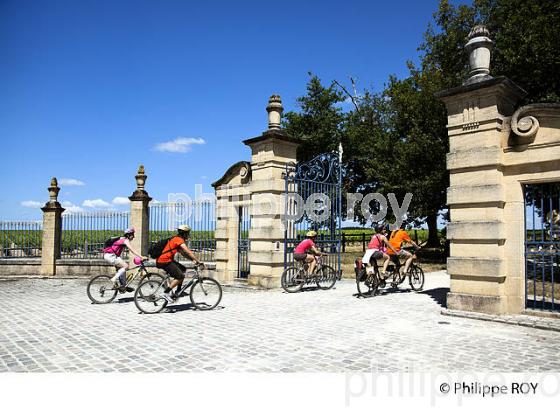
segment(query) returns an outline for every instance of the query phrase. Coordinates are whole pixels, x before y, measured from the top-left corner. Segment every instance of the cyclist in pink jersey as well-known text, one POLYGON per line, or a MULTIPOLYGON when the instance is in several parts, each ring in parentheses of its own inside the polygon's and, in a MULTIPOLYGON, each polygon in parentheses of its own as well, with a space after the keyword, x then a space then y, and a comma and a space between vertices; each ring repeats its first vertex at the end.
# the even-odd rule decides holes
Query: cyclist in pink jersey
POLYGON ((386 271, 390 261, 390 257, 387 252, 387 247, 395 252, 395 248, 391 244, 386 237, 387 231, 387 227, 383 225, 378 225, 375 229, 376 233, 372 236, 368 245, 368 249, 365 253, 362 259, 362 263, 369 265, 369 269, 373 270, 373 263, 371 263, 371 259, 383 259, 383 265, 381 274, 383 279, 387 276, 386 271))
POLYGON ((302 262, 308 262, 309 266, 308 269, 308 273, 311 274, 314 270, 316 265, 316 261, 315 256, 319 256, 324 255, 316 248, 314 240, 318 233, 312 230, 307 232, 306 236, 307 238, 298 244, 294 251, 294 260, 302 262))
POLYGON ((130 287, 126 287, 126 271, 129 267, 128 263, 120 257, 120 256, 126 247, 132 254, 146 260, 149 258, 142 256, 132 247, 130 243, 134 238, 135 234, 135 228, 130 228, 124 231, 124 236, 120 238, 110 246, 103 249, 104 255, 104 259, 112 265, 116 267, 117 271, 111 281, 118 287, 120 292, 132 292, 134 289, 130 287))

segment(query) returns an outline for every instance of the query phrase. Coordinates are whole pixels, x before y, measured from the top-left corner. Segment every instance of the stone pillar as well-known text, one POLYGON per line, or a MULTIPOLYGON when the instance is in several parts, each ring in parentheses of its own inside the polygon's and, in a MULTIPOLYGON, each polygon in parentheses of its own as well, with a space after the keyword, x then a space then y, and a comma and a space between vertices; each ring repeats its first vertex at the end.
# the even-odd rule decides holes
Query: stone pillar
POLYGON ((219 186, 215 186, 217 199, 216 210, 216 214, 217 222, 215 234, 216 242, 216 269, 221 280, 226 281, 232 281, 237 277, 238 269, 238 255, 239 215, 238 211, 240 206, 248 203, 249 197, 249 192, 247 186, 243 184, 250 170, 250 164, 244 162, 236 164, 228 170, 230 179, 228 184, 219 186))
POLYGON ((145 174, 144 166, 140 164, 136 177, 137 188, 129 198, 131 202, 130 209, 130 225, 135 228, 136 232, 133 246, 140 251, 143 256, 147 256, 149 245, 149 203, 152 199, 145 190, 145 182, 147 178, 145 174))
POLYGON ((449 152, 447 156, 447 168, 450 173, 450 184, 446 198, 450 209, 450 222, 447 229, 448 238, 451 242, 448 270, 451 280, 450 292, 447 299, 447 307, 451 309, 475 311, 494 314, 522 311, 523 298, 508 299, 507 282, 516 279, 508 277, 506 244, 510 239, 506 234, 506 223, 508 219, 504 210, 507 201, 504 185, 504 151, 509 135, 508 118, 514 111, 517 102, 524 96, 525 92, 506 77, 493 78, 488 74, 490 41, 488 31, 483 27, 477 26, 470 33, 466 51, 471 53, 470 59, 472 76, 461 86, 435 94, 446 104, 448 115, 449 152))
POLYGON ((48 189, 50 197, 49 201, 41 208, 43 212, 43 228, 42 247, 41 274, 47 276, 54 276, 56 273, 56 261, 60 256, 61 239, 62 221, 61 217, 64 210, 58 200, 59 189, 57 179, 53 177, 49 188, 48 189))
POLYGON ((283 176, 287 163, 296 162, 296 153, 299 142, 280 129, 280 117, 283 110, 280 97, 274 94, 270 99, 267 108, 269 115, 269 128, 261 136, 243 141, 252 149, 251 164, 252 180, 250 185, 251 201, 251 226, 249 231, 250 247, 249 255, 250 273, 248 280, 249 284, 268 288, 280 286, 280 279, 284 266, 284 256, 283 252, 284 230, 281 218, 284 212, 285 202, 285 183, 283 176))

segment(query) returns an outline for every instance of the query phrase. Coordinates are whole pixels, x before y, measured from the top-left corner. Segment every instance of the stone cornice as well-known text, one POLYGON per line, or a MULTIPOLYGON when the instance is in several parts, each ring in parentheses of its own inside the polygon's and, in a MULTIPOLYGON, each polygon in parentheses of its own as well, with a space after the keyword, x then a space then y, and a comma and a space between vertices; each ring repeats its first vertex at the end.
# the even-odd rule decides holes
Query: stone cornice
POLYGON ((507 89, 519 99, 523 98, 528 93, 505 76, 501 76, 470 84, 460 86, 438 92, 433 95, 437 98, 444 100, 450 97, 465 93, 484 89, 495 86, 501 86, 507 89))
POLYGON ((244 144, 249 146, 255 143, 268 140, 277 140, 294 144, 299 145, 301 141, 287 134, 284 130, 279 130, 274 129, 263 132, 260 136, 248 139, 243 141, 244 144))
POLYGON ((151 201, 152 199, 145 190, 140 190, 138 189, 134 191, 132 195, 127 198, 131 201, 151 201))

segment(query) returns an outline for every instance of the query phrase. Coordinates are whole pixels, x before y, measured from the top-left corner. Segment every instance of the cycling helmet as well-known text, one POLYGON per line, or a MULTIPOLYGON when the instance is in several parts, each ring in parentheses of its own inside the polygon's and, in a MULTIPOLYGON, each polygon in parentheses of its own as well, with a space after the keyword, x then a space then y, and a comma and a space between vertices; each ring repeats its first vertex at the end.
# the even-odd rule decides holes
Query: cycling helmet
POLYGON ((376 226, 375 227, 375 231, 376 233, 380 233, 384 230, 387 230, 388 229, 386 225, 380 224, 376 226))
POLYGON ((313 230, 311 230, 306 233, 307 238, 308 237, 315 237, 317 236, 317 232, 313 230))
POLYGON ((189 233, 191 230, 190 226, 183 224, 184 225, 180 225, 177 229, 179 233, 183 232, 185 233, 189 233))
POLYGON ((135 234, 135 230, 132 226, 131 228, 129 228, 124 231, 124 235, 126 236, 127 235, 133 235, 135 234))

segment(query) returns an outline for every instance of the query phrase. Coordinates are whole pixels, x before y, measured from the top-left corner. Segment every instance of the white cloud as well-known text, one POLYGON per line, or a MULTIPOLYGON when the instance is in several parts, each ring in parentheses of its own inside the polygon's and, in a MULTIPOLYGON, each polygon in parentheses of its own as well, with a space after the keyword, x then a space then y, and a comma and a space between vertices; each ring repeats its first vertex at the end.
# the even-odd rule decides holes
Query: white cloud
POLYGON ((62 178, 58 181, 60 186, 84 186, 85 184, 84 182, 76 179, 70 178, 62 178))
POLYGON ((112 204, 117 205, 128 205, 130 202, 128 198, 124 197, 116 197, 112 199, 112 204))
POLYGON ((162 202, 155 199, 154 199, 150 202, 153 204, 155 204, 162 203, 162 202))
POLYGON ((82 204, 82 206, 90 208, 111 208, 112 206, 111 204, 101 199, 94 199, 92 200, 84 200, 82 204))
POLYGON ((76 205, 69 201, 63 201, 62 203, 62 207, 65 208, 65 212, 70 213, 77 213, 84 212, 84 210, 80 207, 76 205))
POLYGON ((20 204, 25 207, 32 208, 40 208, 42 205, 42 203, 36 201, 30 200, 25 200, 27 201, 22 201, 20 204))
POLYGON ((205 140, 201 138, 191 138, 179 137, 172 141, 169 141, 156 144, 157 145, 153 148, 157 151, 164 152, 170 152, 185 153, 191 150, 191 145, 200 145, 205 144, 205 140))

